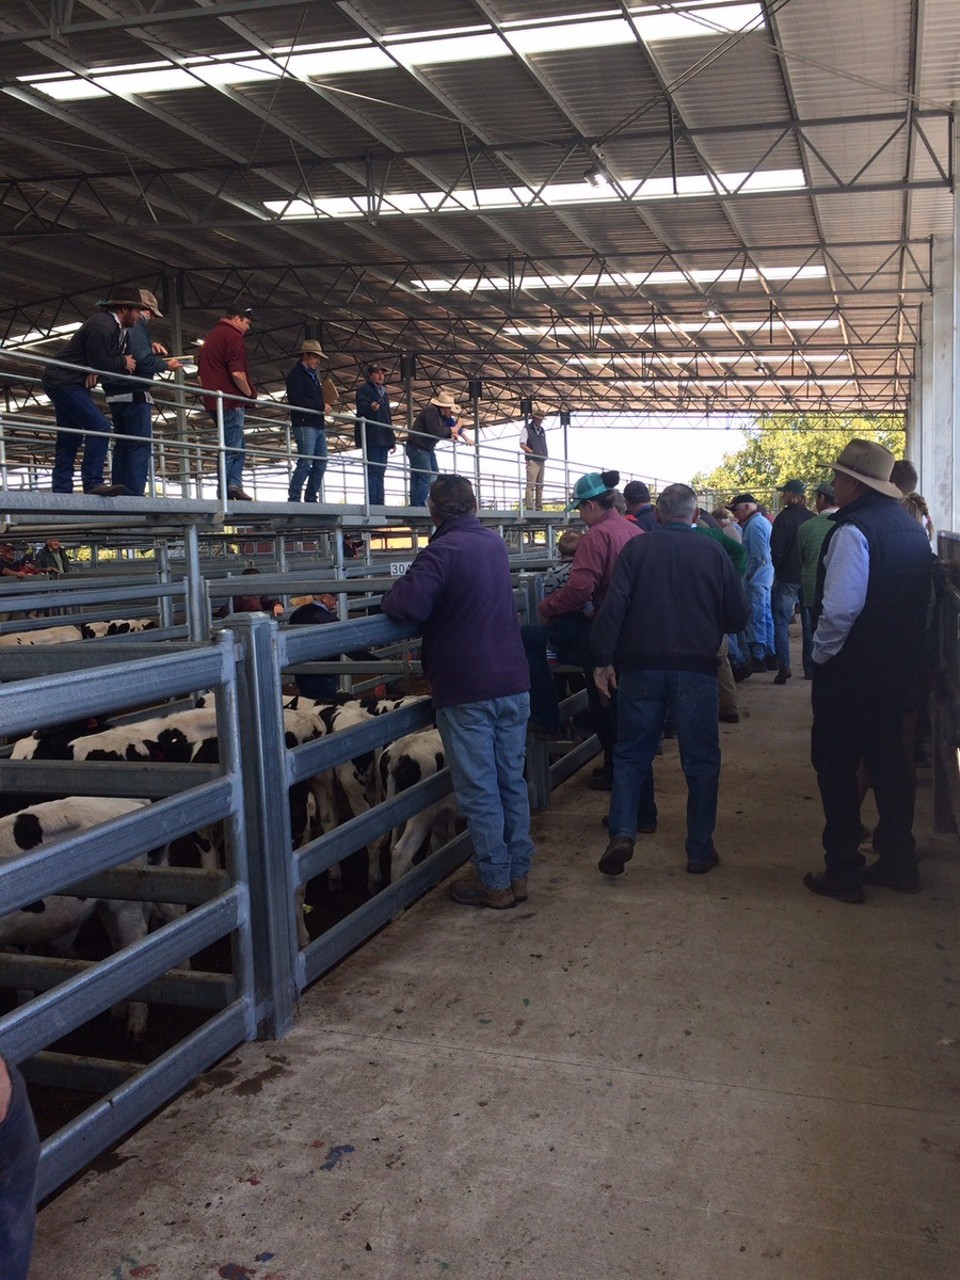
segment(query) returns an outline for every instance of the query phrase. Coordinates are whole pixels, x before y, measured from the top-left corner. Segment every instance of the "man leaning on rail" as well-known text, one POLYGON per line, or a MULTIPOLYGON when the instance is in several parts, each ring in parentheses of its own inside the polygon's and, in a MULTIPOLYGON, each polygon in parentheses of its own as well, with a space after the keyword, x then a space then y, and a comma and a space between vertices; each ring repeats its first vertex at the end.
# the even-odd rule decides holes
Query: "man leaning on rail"
POLYGON ((68 494, 74 490, 74 468, 78 452, 83 444, 81 475, 83 493, 107 497, 119 496, 128 492, 124 486, 104 482, 104 469, 112 427, 93 399, 92 390, 101 374, 133 374, 137 360, 129 350, 128 331, 140 321, 143 291, 136 289, 117 289, 98 305, 100 309, 83 323, 64 348, 52 359, 85 368, 73 369, 51 364, 46 367, 42 380, 43 389, 54 406, 57 428, 52 483, 52 492, 68 494))
POLYGON ((450 895, 457 904, 505 910, 527 900, 527 879, 533 855, 528 794, 524 774, 525 741, 529 709, 529 673, 522 645, 506 546, 500 536, 480 524, 473 487, 463 476, 445 475, 434 482, 429 490, 428 508, 436 528, 429 543, 382 599, 381 609, 393 619, 421 623, 423 669, 428 678, 446 760, 473 845, 472 870, 452 885, 450 895))

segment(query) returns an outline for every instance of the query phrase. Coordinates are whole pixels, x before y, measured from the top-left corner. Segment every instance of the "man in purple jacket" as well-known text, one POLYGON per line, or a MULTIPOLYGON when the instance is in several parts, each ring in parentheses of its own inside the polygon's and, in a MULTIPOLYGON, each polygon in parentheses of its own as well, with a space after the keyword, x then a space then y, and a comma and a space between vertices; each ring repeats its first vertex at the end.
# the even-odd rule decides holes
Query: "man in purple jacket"
POLYGON ((529 672, 520 635, 506 548, 500 536, 480 525, 473 488, 465 477, 445 474, 431 485, 427 504, 436 529, 427 546, 383 598, 381 609, 396 620, 422 623, 422 666, 430 681, 437 722, 459 805, 466 819, 474 850, 470 872, 451 886, 451 898, 462 905, 508 910, 527 899, 527 878, 533 855, 527 787, 523 775, 527 721, 529 716, 529 672))

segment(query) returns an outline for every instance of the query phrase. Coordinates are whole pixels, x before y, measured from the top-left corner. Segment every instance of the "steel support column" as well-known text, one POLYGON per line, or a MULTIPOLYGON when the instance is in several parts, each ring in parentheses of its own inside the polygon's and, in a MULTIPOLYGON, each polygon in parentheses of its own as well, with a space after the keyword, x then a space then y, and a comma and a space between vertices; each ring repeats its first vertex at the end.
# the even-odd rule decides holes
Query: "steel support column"
POLYGON ((956 284, 956 254, 953 236, 939 236, 935 238, 933 268, 934 286, 930 325, 930 341, 924 353, 923 375, 929 394, 923 397, 923 466, 922 489, 928 501, 935 526, 942 529, 954 529, 960 527, 960 513, 957 506, 956 462, 954 446, 957 357, 955 314, 957 293, 956 284))

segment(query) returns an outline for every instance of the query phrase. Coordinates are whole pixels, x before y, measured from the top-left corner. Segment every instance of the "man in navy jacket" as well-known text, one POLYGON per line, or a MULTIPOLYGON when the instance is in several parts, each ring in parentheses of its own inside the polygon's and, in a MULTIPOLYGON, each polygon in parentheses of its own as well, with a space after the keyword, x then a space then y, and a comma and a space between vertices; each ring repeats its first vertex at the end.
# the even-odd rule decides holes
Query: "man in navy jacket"
POLYGON ((453 884, 450 896, 459 904, 498 909, 511 908, 527 899, 527 877, 533 855, 527 787, 523 775, 527 721, 529 717, 529 672, 522 644, 505 543, 496 533, 483 527, 476 516, 476 498, 468 479, 448 474, 432 483, 427 504, 436 529, 427 547, 418 554, 405 575, 384 596, 381 607, 391 618, 421 623, 423 672, 428 676, 447 763, 474 848, 471 873, 453 884))
POLYGON ((325 354, 317 340, 307 339, 302 345, 300 358, 286 376, 287 401, 292 408, 291 425, 298 453, 298 459, 290 481, 288 501, 300 502, 305 479, 306 483, 305 501, 319 502, 322 491, 322 480, 327 466, 327 442, 325 429, 323 389, 317 370, 325 354))
POLYGON ((394 451, 396 443, 388 394, 385 385, 386 368, 378 363, 373 363, 365 367, 366 382, 357 389, 356 402, 355 445, 366 449, 366 476, 368 501, 375 505, 384 505, 384 479, 388 454, 394 451))

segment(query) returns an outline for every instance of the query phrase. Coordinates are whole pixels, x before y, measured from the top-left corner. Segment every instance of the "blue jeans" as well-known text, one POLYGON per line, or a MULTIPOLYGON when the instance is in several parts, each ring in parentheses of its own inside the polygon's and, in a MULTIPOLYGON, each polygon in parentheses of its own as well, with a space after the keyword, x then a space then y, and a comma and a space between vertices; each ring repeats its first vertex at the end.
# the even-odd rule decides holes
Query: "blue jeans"
POLYGON ((503 889, 528 874, 534 852, 530 834, 529 796, 524 776, 525 739, 529 710, 529 695, 524 693, 436 709, 436 720, 461 811, 465 817, 474 850, 472 860, 482 883, 491 890, 503 889))
POLYGON ((410 506, 426 506, 430 486, 434 478, 439 474, 439 470, 435 452, 427 449, 417 449, 408 453, 410 472, 410 506))
MULTIPOLYGON (((223 415, 227 489, 242 488, 242 475, 245 449, 244 434, 244 422, 245 410, 243 406, 223 411, 223 415)), ((215 412, 211 412, 211 418, 215 426, 217 421, 215 412)))
POLYGON ((125 436, 134 436, 136 440, 114 439, 114 445, 111 475, 112 483, 124 485, 132 495, 141 496, 145 493, 150 464, 152 427, 151 420, 151 407, 150 403, 114 402, 110 406, 115 431, 125 436))
POLYGON ((34 1237, 37 1171, 39 1155, 39 1142, 22 1075, 12 1066, 10 1072, 13 1088, 11 1103, 6 1118, 0 1128, 0 1274, 4 1280, 27 1280, 34 1237))
POLYGON ((751 655, 755 658, 762 659, 768 654, 774 654, 774 630, 771 606, 771 584, 758 585, 749 581, 746 585, 747 598, 752 612, 746 628, 746 636, 751 655))
POLYGON ((790 668, 789 625, 793 617, 800 594, 800 584, 786 582, 776 579, 772 590, 771 605, 774 625, 775 651, 780 668, 790 668))
POLYGON ((52 477, 52 492, 72 493, 74 488, 74 468, 77 454, 82 444, 84 448, 81 470, 82 489, 85 493, 104 483, 104 470, 110 435, 110 424, 93 400, 91 392, 83 386, 73 385, 52 387, 44 384, 44 390, 53 404, 58 428, 52 477))
POLYGON ((385 473, 389 451, 389 447, 368 447, 366 472, 368 500, 371 505, 384 505, 385 501, 384 490, 384 483, 385 473))
POLYGON ((609 837, 625 836, 634 839, 641 802, 668 712, 675 718, 681 763, 688 788, 686 856, 689 862, 706 861, 714 855, 713 832, 715 827, 721 757, 718 727, 718 682, 716 676, 695 672, 659 670, 624 670, 619 676, 617 711, 618 734, 613 757, 614 768, 609 821, 609 837))
POLYGON ((319 427, 308 426, 291 428, 299 456, 291 478, 289 488, 289 500, 299 502, 304 482, 306 479, 306 489, 305 500, 309 502, 319 502, 327 461, 327 442, 325 430, 319 427))

